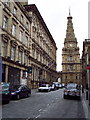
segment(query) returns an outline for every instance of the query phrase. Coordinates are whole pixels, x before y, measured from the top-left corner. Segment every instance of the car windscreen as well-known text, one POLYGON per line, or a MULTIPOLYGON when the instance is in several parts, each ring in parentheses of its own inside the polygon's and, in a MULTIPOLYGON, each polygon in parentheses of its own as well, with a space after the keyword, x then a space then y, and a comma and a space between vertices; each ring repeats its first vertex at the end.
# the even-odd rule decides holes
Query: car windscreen
POLYGON ((46 87, 46 84, 42 84, 41 87, 46 87))
POLYGON ((3 84, 5 83, 1 84, 0 85, 0 93, 5 93, 9 92, 9 84, 5 84, 7 83, 3 84))
POLYGON ((68 84, 66 88, 69 89, 76 89, 76 84, 68 84))
POLYGON ((11 91, 15 91, 19 90, 20 86, 21 85, 14 85, 16 86, 11 86, 10 89, 11 91))

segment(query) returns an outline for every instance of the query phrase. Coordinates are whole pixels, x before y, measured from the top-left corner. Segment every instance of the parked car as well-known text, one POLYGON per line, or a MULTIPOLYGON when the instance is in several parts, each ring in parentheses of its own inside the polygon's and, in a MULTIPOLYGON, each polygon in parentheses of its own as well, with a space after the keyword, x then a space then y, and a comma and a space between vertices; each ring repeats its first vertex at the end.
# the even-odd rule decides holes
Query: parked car
POLYGON ((57 85, 53 84, 51 85, 50 86, 52 91, 55 90, 56 90, 56 86, 57 85))
POLYGON ((49 84, 42 84, 38 89, 39 92, 44 92, 42 91, 48 92, 52 89, 51 88, 49 84))
POLYGON ((68 83, 66 87, 65 87, 63 95, 64 99, 68 98, 69 97, 73 97, 79 99, 80 99, 81 95, 80 92, 81 94, 80 87, 78 84, 73 83, 69 83, 69 85, 68 83))
POLYGON ((59 88, 63 88, 63 86, 60 82, 59 87, 59 88))
POLYGON ((62 87, 65 87, 65 85, 66 84, 62 83, 62 87))
POLYGON ((59 89, 59 83, 58 82, 54 82, 52 83, 56 85, 56 89, 59 89))
POLYGON ((14 85, 12 86, 11 87, 11 99, 18 99, 19 100, 21 98, 29 97, 31 94, 31 89, 27 87, 29 86, 23 85, 14 85))
POLYGON ((7 103, 11 102, 10 101, 11 92, 10 91, 10 87, 9 83, 3 82, 1 82, 0 85, 0 104, 7 103))

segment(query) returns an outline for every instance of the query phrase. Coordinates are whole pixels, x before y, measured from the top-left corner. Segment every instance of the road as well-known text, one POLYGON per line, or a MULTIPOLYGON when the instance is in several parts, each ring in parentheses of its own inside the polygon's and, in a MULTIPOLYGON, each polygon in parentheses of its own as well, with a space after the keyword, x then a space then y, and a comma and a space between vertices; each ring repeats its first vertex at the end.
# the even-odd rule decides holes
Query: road
POLYGON ((32 93, 31 97, 23 99, 11 101, 10 102, 9 104, 6 104, 2 106, 2 117, 5 118, 29 118, 27 119, 32 118, 36 119, 39 118, 85 118, 83 109, 82 102, 78 100, 67 99, 63 99, 63 89, 60 89, 58 90, 45 93, 36 91, 32 93))

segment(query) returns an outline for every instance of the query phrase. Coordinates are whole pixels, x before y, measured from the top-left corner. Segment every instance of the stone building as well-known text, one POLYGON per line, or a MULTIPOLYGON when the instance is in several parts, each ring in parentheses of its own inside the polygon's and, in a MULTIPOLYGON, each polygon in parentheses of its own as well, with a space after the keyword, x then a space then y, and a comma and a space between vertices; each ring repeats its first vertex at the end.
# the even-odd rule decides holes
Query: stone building
POLYGON ((83 45, 82 58, 82 81, 83 91, 81 91, 85 94, 84 95, 86 102, 88 102, 88 103, 90 107, 90 39, 85 39, 84 43, 83 41, 83 45))
POLYGON ((79 47, 78 48, 77 43, 78 45, 77 40, 74 33, 73 25, 72 20, 72 15, 71 17, 70 13, 69 11, 69 16, 67 18, 68 22, 67 20, 67 24, 66 37, 64 41, 64 46, 62 50, 62 83, 66 83, 66 84, 70 82, 80 83, 81 81, 81 64, 80 60, 79 47))
POLYGON ((2 59, 2 81, 9 82, 10 82, 11 85, 16 84, 14 85, 21 84, 28 84, 28 86, 34 88, 38 87, 39 84, 43 82, 48 82, 53 81, 57 78, 55 77, 56 69, 56 52, 57 48, 53 38, 48 29, 45 23, 36 6, 34 5, 28 5, 28 4, 27 0, 26 1, 25 3, 17 2, 13 0, 10 3, 10 0, 8 0, 5 2, 2 0, 0 3, 0 13, 1 11, 0 18, 1 18, 0 23, 0 29, 1 27, 0 36, 0 48, 1 48, 0 52, 2 59))
POLYGON ((25 6, 26 12, 27 10, 31 18, 31 32, 32 48, 32 53, 30 58, 31 60, 32 72, 33 70, 32 75, 32 81, 31 81, 33 85, 33 86, 37 86, 36 85, 38 81, 39 78, 39 83, 41 84, 46 82, 47 84, 50 81, 55 81, 56 79, 55 74, 57 73, 56 70, 56 52, 57 48, 53 38, 52 37, 52 36, 49 31, 41 15, 40 14, 40 13, 37 8, 34 4, 30 5, 27 5, 25 6))

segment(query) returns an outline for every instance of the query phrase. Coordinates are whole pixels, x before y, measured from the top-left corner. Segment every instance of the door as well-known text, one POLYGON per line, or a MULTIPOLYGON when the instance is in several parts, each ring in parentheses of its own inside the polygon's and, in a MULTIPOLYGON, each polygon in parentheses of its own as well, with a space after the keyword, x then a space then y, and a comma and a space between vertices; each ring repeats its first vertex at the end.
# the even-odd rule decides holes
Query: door
POLYGON ((8 83, 9 81, 11 85, 19 85, 20 83, 20 70, 16 68, 12 67, 9 67, 8 72, 8 83))

